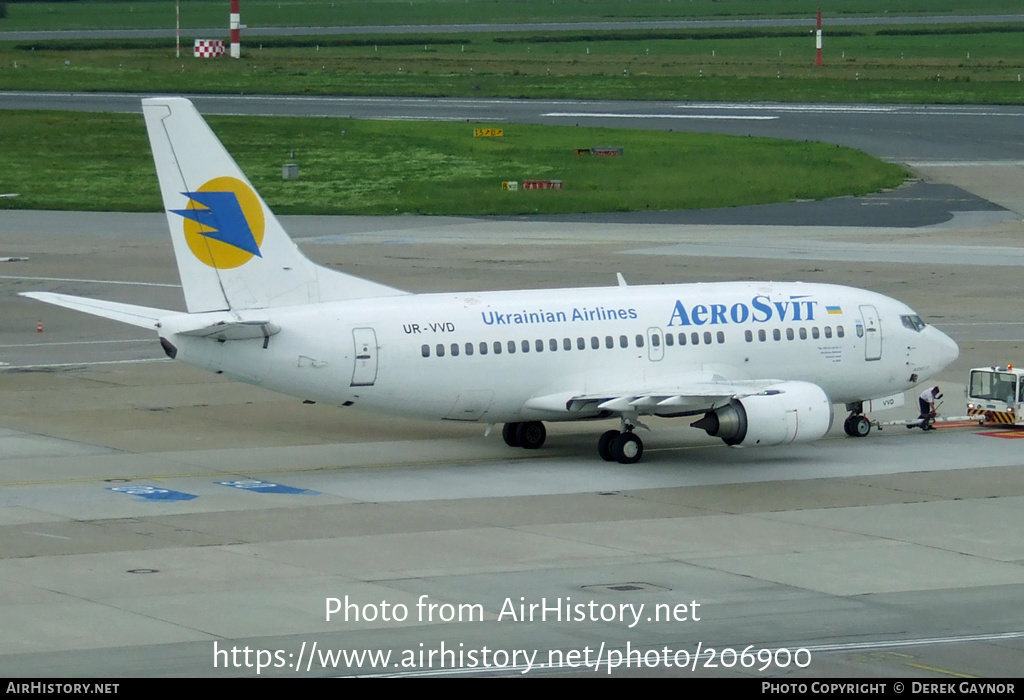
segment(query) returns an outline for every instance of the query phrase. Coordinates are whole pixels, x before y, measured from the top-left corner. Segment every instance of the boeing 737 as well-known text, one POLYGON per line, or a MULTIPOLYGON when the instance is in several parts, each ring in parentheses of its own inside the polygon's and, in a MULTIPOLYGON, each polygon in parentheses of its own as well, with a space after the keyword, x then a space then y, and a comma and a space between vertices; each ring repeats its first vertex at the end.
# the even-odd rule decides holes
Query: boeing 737
POLYGON ((644 286, 627 285, 620 274, 617 287, 415 294, 314 265, 300 251, 191 103, 183 98, 143 99, 143 110, 183 288, 187 313, 45 292, 28 292, 25 296, 155 331, 167 356, 239 380, 309 400, 431 419, 504 425, 502 434, 507 445, 535 450, 546 441, 545 422, 618 419, 619 426, 600 435, 597 452, 606 460, 632 464, 642 458, 643 444, 636 432, 645 416, 691 417, 691 425, 734 446, 765 446, 818 440, 833 423, 833 403, 846 405, 846 434, 864 437, 870 430, 868 406, 902 402, 903 392, 941 371, 959 355, 957 345, 900 301, 869 291, 823 283, 732 282, 644 286))

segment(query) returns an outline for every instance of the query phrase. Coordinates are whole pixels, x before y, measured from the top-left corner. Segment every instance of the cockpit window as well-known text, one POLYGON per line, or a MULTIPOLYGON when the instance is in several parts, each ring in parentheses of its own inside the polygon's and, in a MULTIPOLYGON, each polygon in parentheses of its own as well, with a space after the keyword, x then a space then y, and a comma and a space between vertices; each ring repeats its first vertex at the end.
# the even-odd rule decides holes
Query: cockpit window
POLYGON ((916 315, 902 315, 901 318, 902 324, 907 328, 919 332, 925 328, 926 324, 916 315))

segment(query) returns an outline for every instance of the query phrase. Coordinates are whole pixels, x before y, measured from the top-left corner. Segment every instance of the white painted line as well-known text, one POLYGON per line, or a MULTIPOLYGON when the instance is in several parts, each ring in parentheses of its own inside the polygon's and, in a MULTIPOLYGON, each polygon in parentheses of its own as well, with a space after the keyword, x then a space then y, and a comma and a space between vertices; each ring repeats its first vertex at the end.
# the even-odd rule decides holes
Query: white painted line
POLYGON ((150 338, 146 339, 103 340, 97 341, 77 341, 55 342, 38 343, 8 344, 0 345, 0 348, 18 348, 35 347, 58 346, 69 346, 99 344, 132 343, 150 343, 154 342, 155 338, 150 338))
MULTIPOLYGON (((813 654, 817 653, 887 649, 943 644, 973 642, 987 642, 1018 639, 1024 637, 1024 632, 999 633, 945 637, 937 638, 913 639, 811 646, 794 643, 787 647, 791 652, 802 648, 813 654)), ((494 673, 496 669, 492 667, 478 667, 476 668, 418 669, 405 671, 358 674, 358 677, 418 677, 452 675, 474 676, 494 673)), ((534 663, 531 667, 524 664, 502 666, 501 672, 535 670, 549 670, 567 668, 584 668, 591 669, 604 667, 605 662, 595 663, 574 664, 563 661, 559 663, 534 663)), ((694 661, 700 656, 704 656, 708 651, 701 652, 699 643, 694 661)), ((774 653, 780 649, 770 649, 774 653)))
POLYGON ((999 327, 1009 325, 1024 325, 1024 321, 1000 321, 996 322, 944 322, 940 324, 944 327, 963 326, 994 326, 999 327))
POLYGON ((171 362, 170 358, 149 358, 147 359, 123 360, 92 362, 41 364, 8 366, 2 371, 40 369, 61 368, 69 368, 110 365, 147 363, 164 362, 171 362))
POLYGON ((482 123, 486 122, 501 123, 507 121, 503 118, 489 118, 476 115, 472 116, 431 116, 389 115, 387 116, 376 116, 372 117, 373 120, 386 121, 428 121, 451 122, 465 122, 482 123))
POLYGON ((699 115, 624 113, 574 112, 551 112, 540 115, 546 117, 598 118, 663 119, 723 120, 777 120, 779 116, 757 115, 709 115, 703 114, 699 115))
POLYGON ((181 286, 177 284, 155 283, 92 279, 63 278, 43 277, 15 276, 0 275, 0 279, 19 280, 45 281, 66 282, 90 283, 115 285, 144 286, 178 288, 181 286))
POLYGON ((977 161, 966 161, 947 160, 945 161, 903 161, 908 167, 991 167, 995 166, 1008 167, 1020 167, 1024 166, 1024 161, 1018 160, 977 161))
POLYGON ((29 531, 22 531, 26 534, 65 540, 71 540, 72 538, 65 536, 56 535, 44 533, 29 531))
POLYGON ((847 105, 809 104, 772 104, 760 102, 762 103, 680 103, 676 108, 685 109, 734 110, 749 110, 791 112, 807 112, 868 113, 890 113, 900 111, 906 107, 901 106, 847 105))
POLYGON ((944 644, 971 642, 985 642, 1024 638, 1024 632, 1008 632, 1004 633, 998 633, 930 638, 867 642, 855 642, 842 644, 810 646, 804 647, 813 653, 818 652, 830 652, 883 649, 899 648, 911 646, 928 646, 944 644))

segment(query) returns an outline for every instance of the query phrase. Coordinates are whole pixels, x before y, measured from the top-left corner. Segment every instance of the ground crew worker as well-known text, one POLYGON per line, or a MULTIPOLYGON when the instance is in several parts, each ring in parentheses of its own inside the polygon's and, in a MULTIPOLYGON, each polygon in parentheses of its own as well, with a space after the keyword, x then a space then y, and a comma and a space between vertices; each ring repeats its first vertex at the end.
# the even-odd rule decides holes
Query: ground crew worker
POLYGON ((929 389, 925 389, 919 397, 919 404, 920 412, 919 419, 921 419, 920 427, 924 430, 934 430, 932 423, 935 417, 935 413, 936 409, 935 404, 936 400, 941 397, 939 386, 936 386, 929 389))

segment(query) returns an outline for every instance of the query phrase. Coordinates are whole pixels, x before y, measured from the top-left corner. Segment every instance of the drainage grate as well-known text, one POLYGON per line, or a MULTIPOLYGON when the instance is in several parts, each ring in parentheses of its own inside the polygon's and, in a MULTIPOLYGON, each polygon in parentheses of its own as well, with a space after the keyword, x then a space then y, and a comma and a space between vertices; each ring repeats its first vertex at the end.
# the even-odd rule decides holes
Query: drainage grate
POLYGON ((582 586, 582 590, 603 590, 618 593, 625 592, 648 591, 668 591, 672 589, 644 582, 622 582, 620 583, 598 584, 582 586))

